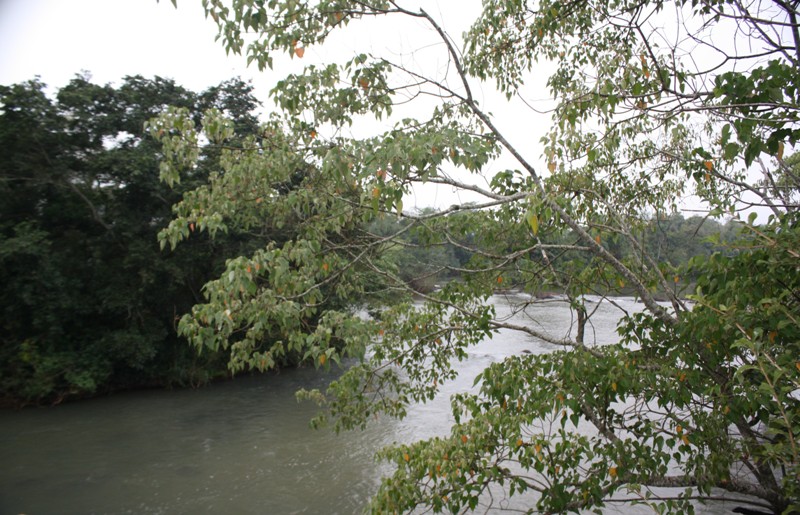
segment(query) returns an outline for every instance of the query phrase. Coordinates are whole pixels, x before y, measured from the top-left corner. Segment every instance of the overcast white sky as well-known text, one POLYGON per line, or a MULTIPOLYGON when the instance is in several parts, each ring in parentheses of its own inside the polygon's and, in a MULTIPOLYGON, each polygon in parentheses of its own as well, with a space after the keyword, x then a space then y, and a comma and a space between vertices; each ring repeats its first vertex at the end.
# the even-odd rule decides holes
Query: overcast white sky
MULTIPOLYGON (((221 44, 215 41, 216 27, 211 20, 206 20, 199 0, 179 0, 177 11, 169 0, 27 0, 0 0, 0 84, 11 84, 31 79, 38 75, 49 86, 58 88, 82 71, 89 71, 96 83, 117 82, 126 75, 162 76, 171 78, 184 87, 199 90, 235 76, 253 80, 257 87, 268 87, 287 73, 288 58, 276 60, 276 72, 259 72, 255 67, 247 68, 243 57, 234 55, 227 56, 221 44)), ((345 59, 357 53, 372 50, 376 41, 387 40, 386 28, 397 29, 395 20, 372 19, 369 24, 345 32, 333 42, 338 53, 345 59)), ((478 12, 481 2, 474 0, 465 3, 446 0, 445 5, 459 8, 447 13, 447 26, 457 38, 478 12)), ((420 45, 419 32, 429 30, 418 23, 403 28, 400 33, 403 41, 393 38, 400 51, 410 51, 420 45)), ((315 61, 318 49, 312 47, 302 61, 296 59, 289 65, 293 70, 315 61)), ((444 17, 437 7, 438 2, 428 0, 428 9, 444 17)))
POLYGON ((86 69, 98 83, 117 82, 126 75, 160 76, 173 78, 180 84, 191 89, 200 90, 234 76, 253 77, 261 75, 244 67, 244 61, 237 57, 226 57, 224 49, 214 41, 215 27, 211 21, 206 21, 199 0, 184 0, 177 11, 168 0, 98 0, 0 0, 0 84, 11 84, 27 80, 39 74, 43 82, 53 87, 63 86, 76 74, 86 69))

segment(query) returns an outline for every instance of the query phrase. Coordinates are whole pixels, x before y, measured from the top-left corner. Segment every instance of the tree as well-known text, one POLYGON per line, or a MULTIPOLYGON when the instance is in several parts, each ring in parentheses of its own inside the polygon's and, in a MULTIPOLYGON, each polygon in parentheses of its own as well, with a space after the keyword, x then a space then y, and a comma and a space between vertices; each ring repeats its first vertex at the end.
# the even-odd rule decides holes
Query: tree
MULTIPOLYGON (((491 501, 498 487, 508 496, 533 491, 530 511, 557 512, 602 507, 613 496, 673 511, 690 508, 690 500, 713 501, 726 491, 747 494, 753 504, 782 514, 798 508, 798 292, 796 205, 780 186, 795 175, 782 156, 797 140, 800 43, 796 2, 707 0, 531 1, 488 0, 461 40, 447 32, 446 17, 396 1, 203 1, 207 14, 218 26, 222 45, 264 69, 287 57, 302 59, 310 47, 323 54, 335 35, 386 20, 425 26, 434 41, 418 43, 438 55, 435 67, 390 52, 357 55, 346 61, 336 54, 278 82, 271 94, 279 109, 260 136, 223 149, 222 170, 198 195, 184 197, 162 239, 174 245, 187 238, 189 223, 214 233, 235 217, 269 217, 276 225, 300 217, 304 228, 295 238, 231 261, 221 278, 207 285, 206 301, 181 320, 181 329, 197 347, 230 346, 234 369, 269 367, 271 353, 287 345, 324 365, 348 355, 359 361, 325 391, 305 394, 325 404, 337 428, 361 427, 378 414, 403 416, 411 404, 433 398, 442 383, 455 376, 468 347, 502 329, 521 331, 564 348, 551 354, 514 356, 487 368, 476 380, 481 391, 452 399, 456 421, 449 436, 391 448, 382 455, 397 465, 370 505, 378 513, 424 508, 457 512, 491 501), (647 224, 675 213, 679 198, 694 195, 708 207, 711 218, 758 206, 772 213, 766 226, 744 221, 743 242, 725 253, 694 262, 689 272, 700 277, 697 292, 680 291, 680 273, 648 247, 647 224), (554 100, 550 130, 540 143, 541 168, 499 120, 484 109, 474 92, 493 87, 510 102, 531 97, 525 83, 548 69, 547 85, 554 100), (472 256, 455 280, 428 294, 399 277, 387 252, 411 231, 422 245, 451 245, 472 256), (574 313, 575 324, 554 335, 497 318, 488 298, 510 280, 529 293, 561 291, 574 313), (622 313, 619 344, 599 346, 589 337, 592 311, 585 294, 612 295, 632 291, 644 305, 643 314, 622 313), (324 286, 350 295, 382 289, 416 296, 422 306, 404 300, 384 307, 374 319, 364 319, 345 309, 320 309, 324 286), (403 200, 416 185, 443 185, 481 199, 424 214, 404 211, 403 200), (398 216, 407 221, 391 236, 360 229, 380 216, 398 216), (374 136, 345 136, 350 126, 387 118, 395 125, 374 136), (278 187, 302 168, 296 194, 281 198, 278 187), (290 320, 317 312, 321 322, 311 332, 290 320), (270 324, 282 334, 277 347, 264 342, 263 331, 270 324), (509 171, 497 167, 500 156, 515 162, 509 171), (419 103, 412 115, 403 106, 419 103)), ((167 149, 163 177, 176 183, 199 147, 198 129, 175 112, 151 123, 150 131, 167 149)), ((211 144, 221 145, 234 132, 212 111, 201 126, 211 144)), ((545 122, 531 107, 530 126, 545 122)), ((536 303, 531 299, 514 307, 522 312, 536 303)))
MULTIPOLYGON (((143 123, 169 105, 186 106, 195 116, 211 106, 226 110, 241 133, 254 132, 258 126, 252 114, 256 104, 249 85, 237 80, 225 82, 198 95, 162 78, 127 77, 118 87, 93 84, 89 78, 79 75, 50 98, 45 93, 45 86, 37 81, 0 87, 0 144, 4 148, 0 163, 0 278, 5 288, 0 293, 0 400, 8 404, 49 403, 121 388, 181 383, 201 383, 208 377, 226 373, 226 357, 209 353, 199 357, 178 338, 174 319, 201 299, 200 287, 222 268, 225 257, 248 250, 248 246, 264 242, 237 232, 213 242, 199 237, 173 254, 159 251, 156 235, 171 217, 171 205, 181 197, 158 180, 159 150, 155 142, 142 134, 143 123)), ((216 159, 204 155, 206 163, 196 169, 185 187, 192 188, 203 181, 216 159)))

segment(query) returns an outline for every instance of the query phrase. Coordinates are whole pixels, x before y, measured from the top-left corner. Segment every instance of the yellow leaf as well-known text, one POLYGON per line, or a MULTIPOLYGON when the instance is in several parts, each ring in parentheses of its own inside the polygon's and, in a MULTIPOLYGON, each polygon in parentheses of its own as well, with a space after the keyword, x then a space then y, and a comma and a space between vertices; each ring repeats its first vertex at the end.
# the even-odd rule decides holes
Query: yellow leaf
POLYGON ((617 467, 610 467, 609 470, 609 475, 612 477, 616 477, 617 475, 617 467))
POLYGON ((526 219, 532 230, 534 235, 538 235, 539 226, 539 222, 538 215, 532 212, 533 211, 528 211, 526 215, 526 219))
POLYGON ((462 443, 467 443, 468 439, 469 439, 467 435, 462 435, 461 438, 462 443))
POLYGON ((548 164, 548 169, 551 173, 555 171, 556 167, 556 165, 555 161, 550 161, 548 164))
POLYGON ((327 360, 327 356, 325 354, 321 354, 319 357, 319 363, 321 366, 325 364, 327 360))
POLYGON ((617 390, 617 384, 616 382, 612 382, 611 387, 614 392, 618 391, 617 390))
POLYGON ((707 161, 704 161, 704 165, 707 170, 712 171, 714 166, 713 161, 709 160, 705 160, 707 161))
POLYGON ((779 141, 777 154, 776 156, 778 160, 782 160, 784 152, 784 143, 779 141))
POLYGON ((682 437, 682 440, 684 444, 689 445, 689 443, 690 443, 687 435, 685 433, 682 437))
POLYGON ((410 460, 410 457, 408 453, 404 453, 403 455, 403 459, 407 462, 411 461, 410 460))

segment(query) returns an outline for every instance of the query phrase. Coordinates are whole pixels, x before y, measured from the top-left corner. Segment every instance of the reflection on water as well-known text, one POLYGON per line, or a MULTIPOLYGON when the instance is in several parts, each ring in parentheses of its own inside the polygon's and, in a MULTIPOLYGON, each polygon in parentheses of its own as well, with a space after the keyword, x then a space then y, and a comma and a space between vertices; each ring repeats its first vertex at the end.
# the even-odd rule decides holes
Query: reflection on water
MULTIPOLYGON (((469 349, 469 358, 459 364, 460 378, 448 384, 434 401, 415 408, 404 421, 378 420, 365 431, 335 435, 329 431, 309 429, 308 422, 318 408, 310 403, 298 403, 293 395, 298 388, 323 387, 331 378, 311 369, 286 370, 276 375, 243 378, 197 390, 135 392, 47 409, 31 409, 20 412, 0 412, 0 514, 181 513, 301 513, 348 514, 359 512, 390 468, 373 460, 374 451, 393 442, 406 442, 445 433, 453 421, 448 399, 450 394, 471 389, 474 377, 493 361, 524 352, 549 352, 557 348, 524 334, 501 330, 494 338, 469 349)), ((561 302, 547 302, 526 313, 514 313, 513 322, 540 325, 562 337, 568 334, 572 324, 570 312, 561 302)), ((593 336, 600 344, 613 341, 619 312, 605 302, 599 305, 588 339, 593 336)), ((510 315, 509 303, 521 298, 495 297, 498 316, 510 315)), ((634 310, 638 306, 631 300, 620 300, 624 308, 634 310)))

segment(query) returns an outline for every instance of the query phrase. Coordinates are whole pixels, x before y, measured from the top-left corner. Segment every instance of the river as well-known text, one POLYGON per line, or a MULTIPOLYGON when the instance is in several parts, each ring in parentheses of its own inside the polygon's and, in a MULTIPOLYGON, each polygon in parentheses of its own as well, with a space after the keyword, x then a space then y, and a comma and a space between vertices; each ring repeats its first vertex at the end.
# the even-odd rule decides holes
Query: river
MULTIPOLYGON (((415 408, 405 420, 379 420, 364 430, 336 435, 327 430, 312 430, 307 425, 317 406, 294 400, 297 388, 322 387, 332 378, 312 369, 291 369, 264 376, 245 377, 195 390, 151 391, 131 392, 49 408, 0 412, 0 514, 193 514, 197 513, 266 514, 352 514, 361 510, 390 467, 373 459, 374 452, 385 445, 446 433, 453 421, 448 400, 450 393, 471 389, 474 377, 490 363, 521 352, 550 352, 554 347, 525 335, 503 332, 471 349, 468 358, 459 365, 460 375, 432 402, 415 408)), ((571 325, 569 311, 562 303, 554 302, 536 307, 537 323, 517 313, 515 320, 543 324, 548 329, 566 332, 571 325)), ((593 334, 600 343, 613 341, 619 312, 602 302, 594 319, 593 334)), ((499 315, 508 314, 509 298, 494 297, 499 315)), ((623 308, 638 309, 632 299, 620 299, 623 308)), ((718 508, 708 513, 724 513, 718 508)))

